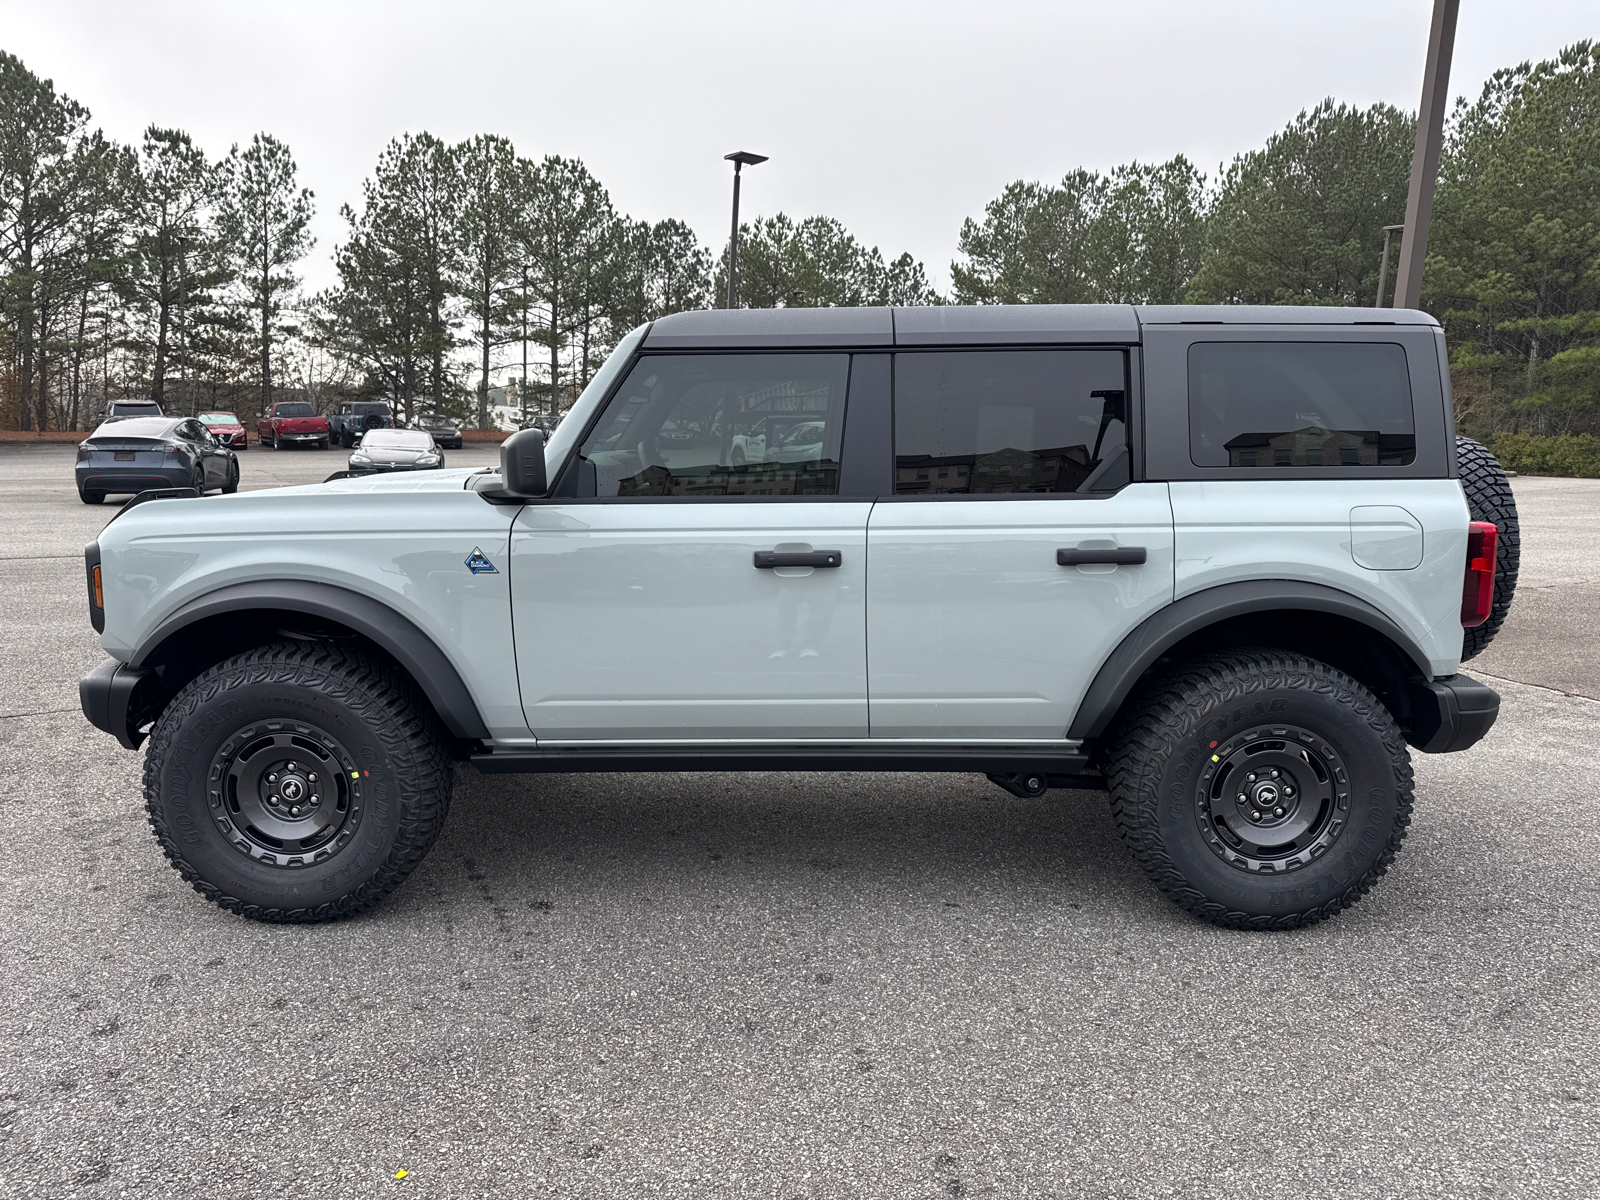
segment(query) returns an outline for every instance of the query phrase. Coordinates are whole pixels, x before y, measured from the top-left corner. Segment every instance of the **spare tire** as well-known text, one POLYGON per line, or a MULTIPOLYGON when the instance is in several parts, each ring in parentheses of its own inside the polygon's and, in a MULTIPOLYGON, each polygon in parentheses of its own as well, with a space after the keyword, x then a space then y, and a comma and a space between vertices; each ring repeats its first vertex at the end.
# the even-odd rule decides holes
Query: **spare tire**
POLYGON ((1478 441, 1459 435, 1456 440, 1459 477, 1473 521, 1493 522, 1499 530, 1493 602, 1490 617, 1482 625, 1464 630, 1462 661, 1469 660, 1486 648, 1495 638, 1510 608, 1515 591, 1520 559, 1520 534, 1516 504, 1507 476, 1493 454, 1478 441))

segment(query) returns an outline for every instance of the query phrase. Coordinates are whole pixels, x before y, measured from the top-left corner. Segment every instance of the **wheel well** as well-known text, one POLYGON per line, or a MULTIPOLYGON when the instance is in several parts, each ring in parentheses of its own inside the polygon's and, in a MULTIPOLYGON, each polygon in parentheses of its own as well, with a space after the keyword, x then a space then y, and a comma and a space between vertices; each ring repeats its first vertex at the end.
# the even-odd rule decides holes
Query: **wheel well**
POLYGON ((1390 711, 1403 731, 1410 734, 1415 726, 1410 683, 1425 678, 1411 655, 1383 633, 1360 621, 1333 613, 1309 610, 1279 609, 1232 616, 1188 634, 1163 651, 1142 673, 1106 727, 1116 726, 1150 680, 1184 663, 1216 652, 1247 649, 1274 649, 1304 655, 1339 669, 1367 687, 1390 711))
POLYGON ((156 687, 145 686, 141 704, 145 719, 154 719, 185 685, 218 663, 256 647, 279 641, 336 641, 393 666, 413 681, 452 734, 457 756, 464 758, 479 742, 469 727, 464 737, 458 714, 442 710, 427 683, 395 654, 361 630, 329 616, 282 608, 261 607, 229 610, 201 616, 173 631, 141 656, 141 665, 152 670, 156 687))

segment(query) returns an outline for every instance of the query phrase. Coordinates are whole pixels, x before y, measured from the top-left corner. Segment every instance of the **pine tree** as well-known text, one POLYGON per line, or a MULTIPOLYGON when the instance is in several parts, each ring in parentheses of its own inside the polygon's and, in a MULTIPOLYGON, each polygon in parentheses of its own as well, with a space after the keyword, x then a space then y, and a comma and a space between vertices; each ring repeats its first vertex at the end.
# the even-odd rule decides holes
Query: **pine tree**
POLYGON ((76 152, 90 116, 86 108, 56 91, 51 81, 38 79, 13 55, 0 51, 0 266, 4 269, 0 308, 11 335, 22 427, 46 428, 49 416, 49 327, 63 299, 63 281, 58 277, 63 241, 68 235, 81 158, 76 152))
POLYGON ((272 403, 273 357, 294 329, 282 321, 286 305, 300 283, 291 268, 309 252, 313 242, 307 228, 314 212, 312 192, 297 185, 297 168, 288 147, 267 133, 257 133, 243 153, 235 145, 221 168, 220 221, 232 269, 250 316, 252 356, 258 371, 261 411, 266 412, 272 403))
POLYGON ((183 131, 150 126, 146 131, 140 153, 140 174, 132 205, 131 266, 125 285, 129 299, 138 310, 142 327, 136 338, 150 356, 150 397, 160 403, 165 395, 174 364, 186 375, 201 355, 200 334, 226 317, 216 311, 215 292, 230 279, 224 245, 217 224, 219 170, 183 131))
POLYGON ((530 174, 518 160, 511 142, 496 135, 480 135, 453 148, 452 156, 459 179, 461 203, 457 229, 461 260, 457 291, 466 304, 479 363, 479 381, 477 391, 477 420, 479 428, 489 428, 489 380, 493 352, 514 340, 520 301, 517 289, 522 267, 515 229, 516 216, 525 199, 521 192, 529 186, 530 174))

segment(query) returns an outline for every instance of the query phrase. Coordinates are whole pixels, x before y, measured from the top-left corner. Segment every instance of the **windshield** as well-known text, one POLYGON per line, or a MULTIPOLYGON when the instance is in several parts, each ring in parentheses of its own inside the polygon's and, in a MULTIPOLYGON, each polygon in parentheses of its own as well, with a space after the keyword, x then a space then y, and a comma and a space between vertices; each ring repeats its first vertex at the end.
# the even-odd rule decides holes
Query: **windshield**
POLYGON ((306 418, 314 416, 313 407, 308 403, 282 403, 275 406, 274 415, 281 418, 306 418))
POLYGON ((200 414, 199 419, 207 425, 234 425, 239 424, 235 414, 227 412, 210 412, 200 414))
POLYGON ((432 439, 424 432, 385 429, 372 431, 363 437, 361 444, 362 450, 379 449, 425 450, 432 448, 432 439))

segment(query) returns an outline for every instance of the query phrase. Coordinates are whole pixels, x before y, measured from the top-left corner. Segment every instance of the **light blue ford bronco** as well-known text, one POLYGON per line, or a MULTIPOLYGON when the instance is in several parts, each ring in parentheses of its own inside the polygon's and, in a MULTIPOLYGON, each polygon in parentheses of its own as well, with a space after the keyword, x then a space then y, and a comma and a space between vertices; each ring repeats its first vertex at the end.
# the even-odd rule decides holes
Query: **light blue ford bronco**
POLYGON ((625 336, 550 440, 530 429, 505 442, 500 469, 350 480, 211 498, 146 492, 86 548, 91 616, 109 658, 80 684, 86 717, 131 750, 146 742, 145 801, 157 839, 179 874, 221 907, 265 921, 322 921, 361 912, 397 887, 438 837, 459 760, 485 772, 750 770, 979 772, 1024 799, 1058 788, 1106 788, 1117 829, 1157 886, 1193 915, 1224 926, 1277 929, 1308 925, 1353 904, 1387 869, 1413 816, 1410 753, 1465 750, 1493 725, 1498 696, 1457 670, 1500 627, 1515 587, 1517 520, 1506 478, 1480 445, 1455 436, 1442 331, 1426 313, 1385 309, 1083 306, 704 311, 666 317, 625 336))

